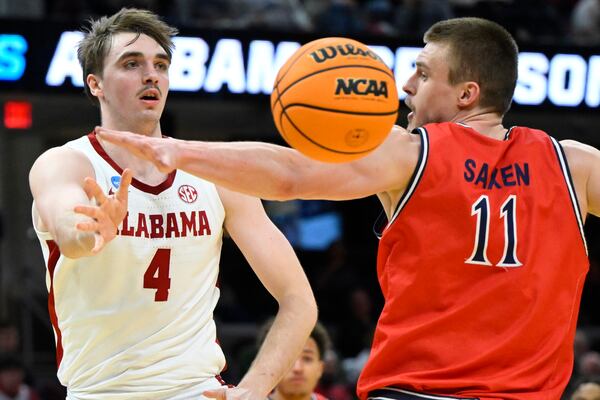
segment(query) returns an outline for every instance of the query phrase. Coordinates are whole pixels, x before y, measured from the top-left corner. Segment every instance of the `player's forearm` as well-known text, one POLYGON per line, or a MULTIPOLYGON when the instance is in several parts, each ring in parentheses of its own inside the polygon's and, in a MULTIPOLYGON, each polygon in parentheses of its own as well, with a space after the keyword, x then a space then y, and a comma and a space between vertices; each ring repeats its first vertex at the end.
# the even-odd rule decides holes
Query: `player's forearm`
POLYGON ((237 387, 246 388, 263 398, 267 396, 283 377, 300 354, 305 343, 317 320, 317 310, 313 295, 292 295, 280 301, 279 311, 269 332, 262 346, 251 367, 237 387))
POLYGON ((277 200, 285 200, 299 197, 300 193, 296 190, 298 178, 297 174, 301 169, 306 161, 303 157, 293 150, 280 146, 265 143, 249 142, 220 143, 216 142, 188 142, 181 142, 178 153, 177 168, 211 181, 226 188, 264 199, 277 200))
POLYGON ((80 231, 76 228, 77 223, 85 219, 73 212, 67 211, 66 212, 58 213, 53 223, 54 227, 51 231, 62 254, 67 257, 75 259, 92 255, 91 251, 94 247, 95 239, 93 234, 80 231))

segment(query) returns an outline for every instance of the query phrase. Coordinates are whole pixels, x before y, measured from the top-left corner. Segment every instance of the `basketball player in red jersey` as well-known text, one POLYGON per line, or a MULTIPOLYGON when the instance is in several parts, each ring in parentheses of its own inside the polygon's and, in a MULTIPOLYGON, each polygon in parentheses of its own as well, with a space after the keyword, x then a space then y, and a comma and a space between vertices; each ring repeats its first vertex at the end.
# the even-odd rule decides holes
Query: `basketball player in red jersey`
MULTIPOLYGON (((34 199, 34 224, 48 267, 49 309, 56 337, 59 380, 67 387, 67 400, 102 399, 201 399, 207 397, 222 399, 264 399, 296 359, 316 321, 317 309, 310 287, 291 246, 266 215, 259 199, 223 188, 182 171, 161 172, 152 165, 91 133, 41 154, 30 171, 30 184, 34 199), (219 376, 226 362, 217 339, 213 312, 219 297, 217 282, 222 241, 225 229, 241 250, 258 277, 279 304, 279 310, 263 347, 238 387, 226 387, 219 376)), ((123 8, 119 13, 92 21, 77 49, 89 97, 100 107, 102 126, 113 129, 126 129, 148 137, 162 137, 160 120, 169 89, 169 69, 173 46, 172 38, 177 32, 149 11, 123 8)))
POLYGON ((370 357, 359 379, 357 391, 361 399, 409 399, 558 400, 569 379, 573 361, 573 341, 582 287, 589 266, 583 226, 587 214, 600 215, 600 151, 572 140, 559 142, 537 129, 503 126, 503 116, 508 110, 516 84, 518 48, 511 35, 496 23, 476 18, 459 18, 435 23, 424 36, 425 46, 416 61, 416 71, 403 86, 410 111, 407 131, 397 126, 375 152, 352 163, 333 165, 311 161, 294 150, 263 143, 209 143, 159 140, 103 131, 101 137, 127 147, 137 155, 153 161, 163 172, 178 167, 224 186, 268 199, 351 199, 377 194, 387 215, 378 250, 377 271, 385 302, 374 336, 370 357))

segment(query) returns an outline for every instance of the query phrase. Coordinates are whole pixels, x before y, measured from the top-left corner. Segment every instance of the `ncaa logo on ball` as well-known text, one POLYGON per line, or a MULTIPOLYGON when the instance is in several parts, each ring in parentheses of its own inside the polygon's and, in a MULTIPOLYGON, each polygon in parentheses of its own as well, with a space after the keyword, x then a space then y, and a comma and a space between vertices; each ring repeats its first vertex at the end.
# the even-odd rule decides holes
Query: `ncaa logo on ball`
POLYGON ((345 95, 356 95, 363 96, 372 95, 376 97, 382 96, 386 98, 388 97, 388 93, 387 82, 382 80, 359 78, 337 78, 335 94, 336 96, 345 95))
POLYGON ((346 133, 345 140, 346 144, 351 147, 358 147, 364 145, 368 141, 369 133, 366 129, 358 128, 350 131, 346 133))
POLYGON ((181 185, 178 190, 178 194, 181 200, 185 202, 190 204, 195 202, 197 200, 198 194, 197 190, 193 187, 189 185, 181 185))

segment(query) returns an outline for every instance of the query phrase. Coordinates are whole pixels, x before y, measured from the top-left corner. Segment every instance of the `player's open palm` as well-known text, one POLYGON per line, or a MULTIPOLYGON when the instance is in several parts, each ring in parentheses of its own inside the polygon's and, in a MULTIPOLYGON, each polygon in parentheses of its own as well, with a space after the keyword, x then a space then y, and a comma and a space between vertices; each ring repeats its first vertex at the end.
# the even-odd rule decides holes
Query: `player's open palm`
POLYGON ((175 139, 149 137, 129 132, 111 130, 101 127, 96 127, 95 131, 100 138, 124 148, 139 158, 152 162, 162 173, 169 173, 177 168, 177 148, 175 145, 175 139))
POLYGON ((97 254, 109 242, 115 237, 120 224, 126 216, 128 204, 128 191, 132 178, 132 170, 126 169, 122 173, 119 187, 116 193, 110 195, 106 195, 96 181, 89 177, 85 179, 84 185, 84 189, 89 198, 95 200, 96 205, 79 205, 74 208, 74 212, 90 217, 91 220, 80 222, 75 227, 83 232, 93 232, 95 236, 95 244, 92 253, 97 254))

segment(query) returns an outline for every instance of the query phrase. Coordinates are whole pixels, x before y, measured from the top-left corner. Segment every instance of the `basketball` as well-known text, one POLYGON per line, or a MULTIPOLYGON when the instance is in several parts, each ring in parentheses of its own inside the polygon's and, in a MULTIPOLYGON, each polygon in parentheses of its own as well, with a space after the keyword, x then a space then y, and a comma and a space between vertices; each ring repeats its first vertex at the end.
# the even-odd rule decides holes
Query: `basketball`
POLYGON ((385 140, 396 120, 399 102, 394 75, 378 55, 363 44, 352 39, 334 37, 315 40, 304 45, 295 52, 278 72, 271 96, 271 108, 275 124, 280 134, 290 146, 311 158, 327 162, 347 162, 367 155, 385 140))

